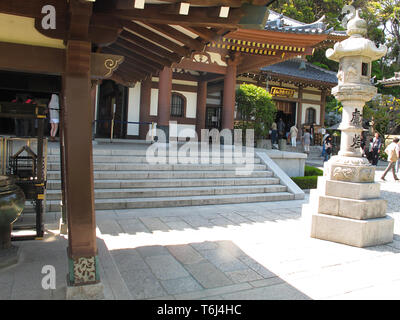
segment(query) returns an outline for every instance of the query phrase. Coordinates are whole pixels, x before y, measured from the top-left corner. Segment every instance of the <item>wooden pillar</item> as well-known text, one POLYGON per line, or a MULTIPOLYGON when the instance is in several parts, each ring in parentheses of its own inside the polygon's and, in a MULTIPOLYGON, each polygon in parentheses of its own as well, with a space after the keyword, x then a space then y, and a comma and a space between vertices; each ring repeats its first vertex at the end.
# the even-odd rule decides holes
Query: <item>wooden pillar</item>
MULTIPOLYGON (((151 95, 151 91, 152 81, 151 77, 149 77, 141 81, 140 100, 140 108, 139 121, 142 122, 149 122, 150 113, 151 95)), ((139 127, 139 135, 140 139, 145 139, 149 129, 149 125, 147 124, 140 124, 139 127)))
POLYGON ((201 129, 205 128, 206 107, 207 95, 207 81, 198 81, 197 97, 196 118, 196 130, 199 141, 201 138, 201 129))
POLYGON ((237 66, 237 62, 234 60, 228 60, 227 73, 225 74, 224 83, 223 101, 222 116, 222 129, 233 129, 234 125, 234 119, 235 97, 236 84, 237 66))
POLYGON ((65 173, 66 203, 68 227, 68 257, 69 263, 68 286, 99 283, 96 238, 96 229, 94 205, 94 192, 92 150, 92 122, 93 118, 91 92, 90 72, 91 42, 76 40, 68 40, 66 52, 66 70, 63 76, 64 114, 65 173))
POLYGON ((171 102, 172 80, 172 69, 168 67, 164 67, 164 69, 160 72, 159 77, 159 81, 158 104, 158 126, 165 127, 169 127, 170 113, 171 102))
POLYGON ((299 86, 298 91, 298 98, 297 115, 297 127, 300 128, 301 128, 302 124, 301 122, 302 116, 302 103, 303 91, 303 87, 301 86, 299 86))
POLYGON ((325 113, 326 101, 326 90, 322 90, 321 95, 320 112, 320 124, 323 128, 324 126, 325 113))

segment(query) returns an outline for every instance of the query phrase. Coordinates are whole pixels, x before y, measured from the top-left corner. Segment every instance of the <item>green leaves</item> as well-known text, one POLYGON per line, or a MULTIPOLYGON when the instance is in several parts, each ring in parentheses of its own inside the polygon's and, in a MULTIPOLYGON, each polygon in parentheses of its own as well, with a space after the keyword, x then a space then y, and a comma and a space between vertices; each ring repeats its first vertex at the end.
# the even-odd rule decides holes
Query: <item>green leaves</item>
POLYGON ((267 136, 270 128, 275 118, 276 112, 277 111, 271 95, 264 89, 252 84, 243 84, 236 90, 237 116, 238 120, 235 127, 243 130, 250 129, 255 129, 255 137, 259 139, 267 136))

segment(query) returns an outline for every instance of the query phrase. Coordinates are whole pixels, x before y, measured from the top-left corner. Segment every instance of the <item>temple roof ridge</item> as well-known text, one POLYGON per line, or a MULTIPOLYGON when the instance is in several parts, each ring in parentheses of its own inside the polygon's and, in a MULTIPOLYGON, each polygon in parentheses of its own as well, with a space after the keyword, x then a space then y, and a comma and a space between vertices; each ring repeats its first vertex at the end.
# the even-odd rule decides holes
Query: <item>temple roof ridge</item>
POLYGON ((269 14, 265 29, 274 31, 283 31, 297 33, 307 33, 322 34, 320 33, 328 34, 334 32, 333 28, 327 29, 326 23, 324 23, 325 15, 320 18, 316 21, 312 23, 307 24, 278 13, 272 10, 269 10, 269 14))

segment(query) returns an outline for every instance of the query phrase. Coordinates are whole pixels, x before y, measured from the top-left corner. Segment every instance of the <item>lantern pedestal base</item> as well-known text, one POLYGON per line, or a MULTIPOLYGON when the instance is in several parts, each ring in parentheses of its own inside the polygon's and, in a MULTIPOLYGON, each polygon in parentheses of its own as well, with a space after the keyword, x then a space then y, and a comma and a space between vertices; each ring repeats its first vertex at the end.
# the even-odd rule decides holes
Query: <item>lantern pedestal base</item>
POLYGON ((319 177, 317 189, 311 191, 309 204, 303 206, 302 215, 310 229, 308 231, 311 237, 358 247, 365 247, 385 244, 393 241, 394 219, 386 215, 387 201, 380 198, 380 183, 374 183, 375 167, 365 164, 364 158, 349 158, 338 156, 325 163, 323 177, 319 177))

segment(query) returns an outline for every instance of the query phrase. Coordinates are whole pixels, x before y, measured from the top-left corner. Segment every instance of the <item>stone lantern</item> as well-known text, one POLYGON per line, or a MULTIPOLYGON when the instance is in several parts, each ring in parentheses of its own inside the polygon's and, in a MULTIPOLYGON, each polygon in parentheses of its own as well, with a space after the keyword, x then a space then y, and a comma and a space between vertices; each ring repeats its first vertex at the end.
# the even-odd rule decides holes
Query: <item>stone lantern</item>
POLYGON ((347 24, 347 32, 349 38, 335 45, 333 49, 328 49, 326 55, 329 59, 339 62, 338 85, 332 89, 332 93, 343 105, 342 121, 339 127, 341 131, 341 143, 339 153, 324 164, 324 176, 319 178, 317 190, 312 190, 310 197, 310 203, 303 206, 303 217, 311 218, 311 237, 342 243, 359 247, 363 247, 393 242, 394 219, 386 215, 387 201, 380 198, 380 184, 374 182, 375 176, 375 167, 371 165, 367 159, 362 157, 360 147, 362 136, 362 111, 365 103, 373 98, 378 91, 371 83, 371 63, 385 55, 387 51, 386 46, 376 47, 372 41, 364 37, 367 33, 367 22, 360 18, 358 9, 354 16, 347 24))

